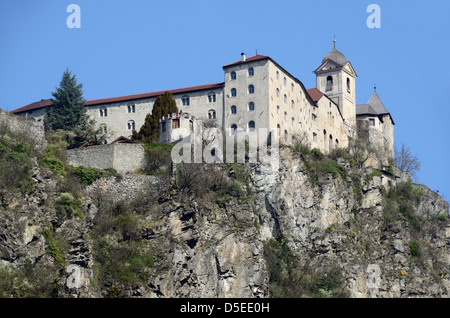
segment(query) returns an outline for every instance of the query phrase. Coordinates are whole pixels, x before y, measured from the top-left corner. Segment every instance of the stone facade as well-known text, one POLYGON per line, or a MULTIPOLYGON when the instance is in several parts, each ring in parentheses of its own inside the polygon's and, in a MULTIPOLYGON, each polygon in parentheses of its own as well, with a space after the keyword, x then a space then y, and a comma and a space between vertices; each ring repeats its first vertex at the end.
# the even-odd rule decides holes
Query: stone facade
POLYGON ((89 168, 104 169, 113 168, 120 173, 125 173, 134 172, 140 170, 144 167, 145 159, 145 150, 141 144, 114 143, 105 145, 93 146, 75 149, 67 150, 67 157, 69 165, 78 166, 83 166, 89 168))
MULTIPOLYGON (((354 137, 357 120, 371 120, 376 117, 379 122, 371 128, 380 130, 384 137, 382 141, 393 151, 393 120, 382 104, 377 95, 366 105, 356 105, 356 71, 346 57, 335 48, 322 59, 321 65, 314 71, 316 78, 316 88, 306 89, 301 81, 268 56, 256 55, 248 57, 242 52, 240 60, 223 66, 224 81, 220 83, 170 90, 181 114, 187 115, 197 119, 208 119, 215 120, 219 127, 230 136, 236 129, 248 132, 262 128, 272 131, 278 128, 281 139, 288 144, 299 137, 313 148, 317 148, 326 153, 335 148, 348 146, 349 137, 354 137)), ((108 133, 108 143, 120 136, 130 137, 133 129, 139 130, 145 120, 146 115, 151 113, 156 97, 165 91, 87 101, 88 113, 92 119, 108 133)), ((13 113, 29 118, 41 118, 43 108, 51 106, 51 100, 45 100, 16 109, 13 113)), ((185 136, 187 127, 173 126, 171 130, 162 132, 162 142, 173 142, 185 136)), ((161 119, 163 123, 168 119, 161 119)))
POLYGON ((36 150, 41 151, 45 149, 47 145, 45 138, 45 133, 43 123, 43 121, 39 120, 28 121, 16 116, 12 116, 12 115, 0 109, 0 127, 4 127, 14 134, 21 135, 25 137, 29 141, 30 145, 36 149, 36 150))

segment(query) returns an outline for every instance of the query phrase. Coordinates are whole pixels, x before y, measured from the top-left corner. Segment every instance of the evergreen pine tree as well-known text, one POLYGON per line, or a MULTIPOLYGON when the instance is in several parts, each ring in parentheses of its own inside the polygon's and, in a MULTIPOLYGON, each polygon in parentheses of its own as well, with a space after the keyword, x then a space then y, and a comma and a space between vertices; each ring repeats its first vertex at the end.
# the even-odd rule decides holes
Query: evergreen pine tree
POLYGON ((77 84, 76 76, 71 74, 68 68, 63 74, 60 85, 52 95, 54 97, 51 107, 46 108, 45 123, 46 130, 68 130, 72 131, 76 128, 84 129, 88 123, 88 117, 82 90, 82 84, 77 84))
POLYGON ((138 140, 145 143, 159 142, 159 120, 164 116, 174 113, 178 113, 178 109, 176 105, 176 102, 173 98, 172 93, 168 92, 163 93, 165 94, 157 97, 153 106, 152 113, 147 115, 144 123, 139 132, 133 131, 132 138, 134 140, 138 140))

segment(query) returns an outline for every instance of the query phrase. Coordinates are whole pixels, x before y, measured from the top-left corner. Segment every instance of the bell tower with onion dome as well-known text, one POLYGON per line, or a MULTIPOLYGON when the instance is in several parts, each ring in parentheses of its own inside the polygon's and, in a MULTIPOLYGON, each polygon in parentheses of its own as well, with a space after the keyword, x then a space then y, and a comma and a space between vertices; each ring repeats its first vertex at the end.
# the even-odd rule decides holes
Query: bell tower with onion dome
POLYGON ((329 53, 323 58, 322 63, 314 72, 316 75, 316 88, 326 95, 338 105, 339 109, 347 124, 354 126, 356 123, 356 104, 355 83, 357 75, 351 64, 344 55, 336 49, 336 40, 334 40, 334 46, 331 52, 329 53))

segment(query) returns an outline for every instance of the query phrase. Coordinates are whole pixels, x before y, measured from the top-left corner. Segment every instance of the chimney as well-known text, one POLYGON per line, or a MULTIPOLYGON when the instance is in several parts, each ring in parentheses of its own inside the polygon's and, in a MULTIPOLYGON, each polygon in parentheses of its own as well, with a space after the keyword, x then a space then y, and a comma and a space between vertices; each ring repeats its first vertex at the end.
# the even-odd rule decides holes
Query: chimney
POLYGON ((241 53, 241 61, 244 62, 246 61, 246 57, 245 53, 241 53))

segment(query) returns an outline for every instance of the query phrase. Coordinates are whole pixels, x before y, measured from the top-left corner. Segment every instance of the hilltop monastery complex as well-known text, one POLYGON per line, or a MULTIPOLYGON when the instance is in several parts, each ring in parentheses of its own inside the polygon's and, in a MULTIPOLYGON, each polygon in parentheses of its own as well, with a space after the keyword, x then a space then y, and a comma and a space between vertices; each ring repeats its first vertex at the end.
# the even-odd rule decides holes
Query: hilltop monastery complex
MULTIPOLYGON (((192 120, 214 120, 228 135, 240 130, 251 132, 263 127, 270 131, 278 128, 280 139, 288 143, 299 136, 305 139, 311 148, 317 148, 326 153, 335 148, 348 146, 349 138, 355 138, 357 121, 365 121, 377 140, 393 155, 394 133, 394 121, 375 91, 367 104, 356 105, 356 82, 357 74, 353 66, 335 46, 332 51, 324 56, 316 71, 316 87, 307 89, 301 81, 268 56, 256 55, 248 57, 243 53, 238 61, 224 65, 224 82, 170 90, 181 114, 173 114, 160 119, 161 142, 174 142, 189 134, 192 129, 192 120)), ((119 137, 131 138, 133 128, 138 131, 143 124, 147 114, 151 113, 156 97, 165 91, 147 93, 85 101, 89 116, 109 135, 108 143, 119 137)), ((45 113, 45 108, 51 106, 51 99, 36 102, 12 111, 13 113, 32 120, 42 120, 45 113)))

